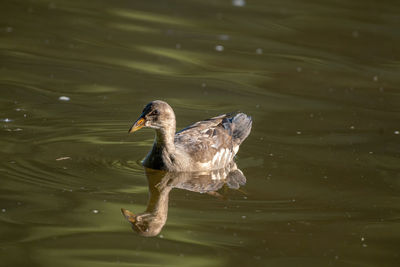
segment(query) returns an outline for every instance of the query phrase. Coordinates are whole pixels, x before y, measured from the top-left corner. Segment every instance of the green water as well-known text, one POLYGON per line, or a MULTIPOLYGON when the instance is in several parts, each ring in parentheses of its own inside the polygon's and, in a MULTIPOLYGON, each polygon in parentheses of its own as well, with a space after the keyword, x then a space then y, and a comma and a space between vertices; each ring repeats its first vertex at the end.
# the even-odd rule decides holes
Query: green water
POLYGON ((131 1, 4 0, 0 7, 0 266, 255 266, 398 266, 400 262, 400 56, 400 6, 397 1, 282 1, 246 0, 243 6, 235 6, 230 0, 218 1, 205 0, 131 1), (178 129, 199 120, 239 109, 254 118, 252 133, 242 145, 236 161, 248 182, 238 190, 224 186, 214 195, 173 188, 169 194, 168 220, 157 237, 143 237, 135 233, 120 212, 122 207, 138 213, 146 209, 148 198, 147 176, 140 163, 152 144, 153 132, 145 129, 128 136, 127 131, 146 103, 155 99, 165 100, 175 109, 178 129))

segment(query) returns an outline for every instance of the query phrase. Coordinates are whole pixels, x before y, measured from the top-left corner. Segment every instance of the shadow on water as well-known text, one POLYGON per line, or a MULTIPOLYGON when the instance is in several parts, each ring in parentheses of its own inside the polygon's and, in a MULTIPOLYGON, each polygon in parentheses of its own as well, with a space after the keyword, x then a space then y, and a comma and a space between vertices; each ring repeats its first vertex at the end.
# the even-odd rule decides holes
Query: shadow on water
POLYGON ((225 186, 231 189, 237 190, 246 183, 246 178, 240 169, 238 169, 235 163, 233 163, 226 168, 207 172, 165 172, 146 168, 145 173, 148 181, 149 193, 149 198, 147 208, 144 212, 135 214, 130 211, 123 208, 121 210, 123 214, 129 222, 135 232, 142 236, 155 236, 159 234, 166 223, 168 215, 168 204, 170 191, 175 188, 201 193, 205 193, 217 197, 224 198, 218 191, 225 186))

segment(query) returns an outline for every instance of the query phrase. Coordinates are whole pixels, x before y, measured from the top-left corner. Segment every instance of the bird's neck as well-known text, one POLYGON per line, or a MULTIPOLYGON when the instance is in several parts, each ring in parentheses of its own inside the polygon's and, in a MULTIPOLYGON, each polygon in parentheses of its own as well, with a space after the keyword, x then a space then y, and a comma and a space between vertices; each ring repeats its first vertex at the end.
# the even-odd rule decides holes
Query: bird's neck
POLYGON ((148 205, 146 211, 147 212, 151 213, 160 219, 164 218, 164 220, 166 220, 168 211, 168 208, 169 194, 172 188, 173 187, 167 186, 165 186, 161 188, 153 187, 149 184, 149 188, 150 196, 148 203, 148 205))
POLYGON ((169 153, 173 153, 175 150, 174 138, 175 136, 175 124, 174 127, 164 128, 156 130, 156 134, 154 144, 158 149, 165 150, 169 153))

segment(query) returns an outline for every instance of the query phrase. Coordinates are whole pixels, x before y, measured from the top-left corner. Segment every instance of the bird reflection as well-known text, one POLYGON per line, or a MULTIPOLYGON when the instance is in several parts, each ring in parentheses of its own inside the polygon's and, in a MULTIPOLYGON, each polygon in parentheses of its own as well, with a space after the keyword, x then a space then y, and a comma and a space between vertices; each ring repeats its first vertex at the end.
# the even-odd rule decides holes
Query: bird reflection
POLYGON ((168 172, 150 169, 144 169, 148 180, 149 192, 149 199, 147 208, 144 212, 135 214, 130 211, 125 209, 121 209, 122 213, 131 225, 133 230, 142 236, 155 236, 159 234, 165 224, 167 219, 169 195, 171 189, 176 188, 187 190, 200 193, 207 193, 213 195, 218 195, 217 191, 225 185, 232 189, 237 189, 246 183, 246 178, 240 169, 239 170, 234 162, 226 167, 227 168, 206 172, 194 172, 190 173, 186 172, 168 172))

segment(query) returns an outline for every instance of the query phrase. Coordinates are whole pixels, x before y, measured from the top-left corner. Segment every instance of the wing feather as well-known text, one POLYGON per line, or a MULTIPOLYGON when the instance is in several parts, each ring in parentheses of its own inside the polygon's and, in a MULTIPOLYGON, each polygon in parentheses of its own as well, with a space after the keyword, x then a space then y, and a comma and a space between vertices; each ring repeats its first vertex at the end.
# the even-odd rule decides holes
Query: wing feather
MULTIPOLYGON (((212 162, 215 156, 220 157, 224 156, 217 153, 223 153, 222 149, 227 149, 232 150, 233 146, 230 123, 227 121, 230 119, 230 115, 224 114, 207 120, 196 122, 195 124, 191 125, 180 131, 175 136, 175 144, 185 150, 195 161, 205 163, 212 162)), ((220 160, 215 160, 219 163, 223 162, 220 160)))

